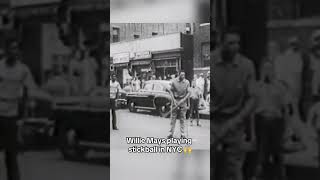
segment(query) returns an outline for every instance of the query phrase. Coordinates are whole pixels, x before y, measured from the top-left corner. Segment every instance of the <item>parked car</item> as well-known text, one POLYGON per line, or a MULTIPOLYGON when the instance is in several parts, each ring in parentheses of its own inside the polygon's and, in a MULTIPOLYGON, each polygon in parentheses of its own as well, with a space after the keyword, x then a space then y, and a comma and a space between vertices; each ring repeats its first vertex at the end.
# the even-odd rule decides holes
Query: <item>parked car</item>
POLYGON ((109 150, 109 128, 108 93, 105 88, 100 87, 93 91, 90 96, 82 97, 65 97, 56 99, 55 101, 52 119, 55 121, 55 133, 57 137, 60 149, 65 159, 75 160, 74 159, 84 158, 88 150, 93 150, 105 152, 109 150))
POLYGON ((120 108, 124 108, 127 107, 127 100, 126 98, 127 92, 122 89, 119 91, 118 99, 116 101, 116 107, 120 109, 120 108))
POLYGON ((127 104, 129 108, 130 112, 135 112, 139 109, 149 110, 157 112, 160 116, 164 117, 170 109, 171 102, 171 98, 167 90, 168 89, 170 89, 170 81, 162 80, 150 80, 145 82, 145 84, 143 88, 136 92, 131 92, 127 94, 127 104))

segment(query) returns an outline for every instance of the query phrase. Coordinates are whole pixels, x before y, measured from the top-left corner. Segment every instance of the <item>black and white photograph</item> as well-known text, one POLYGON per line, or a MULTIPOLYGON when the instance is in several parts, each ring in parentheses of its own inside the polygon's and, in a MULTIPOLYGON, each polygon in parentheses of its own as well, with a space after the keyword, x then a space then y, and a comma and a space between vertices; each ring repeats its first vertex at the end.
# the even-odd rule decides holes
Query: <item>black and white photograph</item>
POLYGON ((0 128, 0 180, 73 180, 104 180, 109 178, 109 144, 108 101, 109 93, 106 89, 109 69, 107 62, 109 51, 109 3, 104 0, 0 0, 0 128))
POLYGON ((222 180, 228 179, 237 180, 285 180, 320 179, 319 169, 320 165, 319 148, 319 85, 318 81, 320 68, 319 64, 320 50, 320 29, 319 18, 320 12, 316 5, 316 1, 274 0, 260 1, 240 0, 214 0, 211 11, 213 27, 211 31, 212 41, 211 53, 212 59, 212 85, 213 99, 211 107, 211 158, 211 175, 213 179, 222 180))
POLYGON ((111 107, 110 118, 110 178, 114 180, 131 179, 175 180, 180 179, 192 180, 197 179, 206 180, 210 179, 210 23, 110 23, 110 103, 111 107))

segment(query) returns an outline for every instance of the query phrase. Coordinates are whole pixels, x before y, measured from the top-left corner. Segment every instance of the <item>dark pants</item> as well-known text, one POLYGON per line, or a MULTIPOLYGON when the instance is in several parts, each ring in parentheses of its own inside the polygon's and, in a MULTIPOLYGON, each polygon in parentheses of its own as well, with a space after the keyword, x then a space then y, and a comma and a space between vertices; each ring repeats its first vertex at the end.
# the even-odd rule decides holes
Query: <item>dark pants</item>
MULTIPOLYGON (((244 161, 246 157, 246 153, 241 146, 245 143, 244 135, 245 133, 244 129, 244 125, 241 125, 231 131, 219 142, 221 149, 217 149, 217 147, 213 147, 214 155, 214 179, 221 180, 243 180, 243 172, 242 172, 244 161)), ((230 115, 223 116, 217 115, 219 116, 214 116, 216 122, 212 122, 213 131, 217 130, 218 133, 219 129, 225 127, 223 122, 229 119, 234 116, 230 115)))
POLYGON ((112 115, 112 125, 113 129, 117 129, 117 124, 116 111, 115 113, 116 109, 116 103, 115 99, 110 99, 110 103, 112 115))
POLYGON ((199 99, 192 99, 191 97, 190 102, 190 118, 193 118, 198 120, 199 118, 199 109, 198 111, 199 103, 199 99))
POLYGON ((265 177, 270 174, 273 174, 273 177, 268 177, 274 179, 284 179, 284 170, 283 159, 282 148, 284 129, 285 131, 284 120, 281 118, 270 118, 259 115, 256 115, 256 133, 257 139, 258 157, 257 176, 261 176, 265 177), (268 173, 267 170, 269 170, 273 173, 268 173), (269 160, 272 159, 272 161, 269 160))
POLYGON ((5 163, 7 167, 7 172, 8 180, 19 180, 20 178, 20 174, 18 166, 17 157, 17 152, 18 154, 17 147, 17 124, 16 126, 17 118, 15 117, 4 117, 0 116, 0 125, 1 145, 5 153, 5 163))
POLYGON ((181 135, 185 136, 184 132, 185 128, 185 124, 184 124, 186 119, 187 107, 187 103, 182 103, 178 108, 172 111, 171 123, 170 124, 171 128, 170 129, 170 135, 173 135, 175 130, 176 120, 179 116, 180 120, 180 131, 181 135))

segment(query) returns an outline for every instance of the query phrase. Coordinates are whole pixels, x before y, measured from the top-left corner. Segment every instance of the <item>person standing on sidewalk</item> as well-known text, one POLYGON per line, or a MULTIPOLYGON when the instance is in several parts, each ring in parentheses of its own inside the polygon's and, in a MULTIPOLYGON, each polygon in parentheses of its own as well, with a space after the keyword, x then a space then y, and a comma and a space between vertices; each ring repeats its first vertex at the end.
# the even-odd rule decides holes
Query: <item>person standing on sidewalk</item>
POLYGON ((191 126, 193 126, 193 120, 196 119, 197 121, 197 126, 202 126, 200 125, 199 114, 199 102, 201 95, 200 89, 197 87, 196 86, 195 81, 194 83, 193 81, 192 86, 190 89, 190 114, 191 122, 191 126))
POLYGON ((20 174, 17 159, 17 137, 18 133, 17 126, 17 122, 21 114, 19 114, 19 102, 22 98, 24 89, 26 90, 28 97, 47 100, 52 101, 52 97, 48 94, 38 88, 29 69, 21 60, 21 56, 18 41, 14 39, 6 42, 6 46, 7 50, 5 59, 2 61, 0 61, 0 126, 1 142, 5 152, 5 163, 7 167, 7 174, 8 180, 20 180, 20 174))
POLYGON ((119 83, 115 74, 112 75, 112 80, 110 80, 110 101, 112 116, 112 124, 113 130, 118 130, 117 125, 116 108, 116 100, 118 96, 119 92, 121 89, 121 87, 119 83))
POLYGON ((266 170, 268 165, 272 164, 274 170, 273 178, 278 179, 283 179, 285 178, 283 161, 282 144, 284 141, 284 136, 286 120, 288 116, 289 98, 287 94, 288 90, 286 84, 280 81, 275 78, 274 67, 272 62, 268 61, 263 63, 261 67, 261 79, 258 83, 257 92, 257 104, 255 113, 257 141, 258 155, 258 162, 256 172, 256 176, 260 178, 267 178, 266 170), (272 162, 269 160, 272 159, 272 162))
POLYGON ((186 138, 185 135, 185 126, 184 124, 186 119, 187 107, 187 99, 190 94, 189 91, 190 85, 189 81, 185 78, 185 72, 180 70, 179 77, 172 80, 171 86, 170 93, 173 98, 173 102, 175 106, 179 107, 173 110, 172 111, 171 123, 170 126, 171 126, 170 131, 168 138, 173 138, 173 133, 174 135, 176 120, 179 113, 180 121, 180 126, 181 138, 186 138))

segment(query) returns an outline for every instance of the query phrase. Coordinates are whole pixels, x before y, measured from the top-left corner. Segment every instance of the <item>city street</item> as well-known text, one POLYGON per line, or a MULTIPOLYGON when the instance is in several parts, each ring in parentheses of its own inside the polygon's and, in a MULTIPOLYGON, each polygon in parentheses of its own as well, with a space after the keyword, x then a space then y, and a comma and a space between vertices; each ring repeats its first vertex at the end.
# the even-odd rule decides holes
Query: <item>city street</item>
MULTIPOLYGON (((182 179, 187 180, 192 180, 196 179, 201 180, 208 180, 210 177, 210 151, 209 147, 210 131, 210 127, 209 120, 201 120, 202 127, 193 126, 189 126, 189 130, 188 136, 193 139, 192 146, 192 154, 176 153, 172 154, 166 153, 156 153, 148 154, 144 153, 138 154, 128 153, 128 148, 131 146, 126 143, 126 137, 165 137, 169 134, 170 122, 170 118, 162 118, 147 111, 140 111, 137 113, 131 113, 127 110, 117 110, 118 120, 118 125, 119 131, 115 131, 111 130, 111 135, 110 166, 111 174, 110 176, 112 180, 133 179, 138 179, 142 180, 146 179, 161 180, 165 179, 170 180, 182 179)), ((175 137, 179 137, 179 122, 177 122, 176 127, 175 137)))
MULTIPOLYGON (((21 169, 21 180, 71 180, 75 179, 80 180, 106 180, 109 176, 109 167, 105 164, 102 163, 102 161, 106 161, 106 158, 101 155, 95 155, 95 160, 90 160, 83 162, 72 162, 63 160, 61 155, 59 151, 50 150, 52 151, 30 152, 26 152, 19 155, 19 165, 21 169)), ((6 173, 4 163, 4 156, 2 152, 0 155, 0 180, 6 180, 6 173)))

